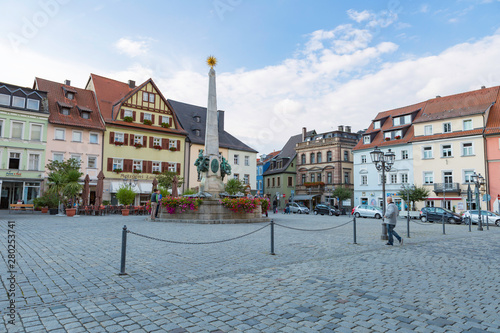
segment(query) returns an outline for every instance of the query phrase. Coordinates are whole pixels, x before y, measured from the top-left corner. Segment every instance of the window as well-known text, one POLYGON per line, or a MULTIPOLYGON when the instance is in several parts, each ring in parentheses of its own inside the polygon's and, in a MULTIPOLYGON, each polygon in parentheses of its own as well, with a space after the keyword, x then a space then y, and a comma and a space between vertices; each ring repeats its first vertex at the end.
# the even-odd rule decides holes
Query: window
POLYGON ((472 119, 466 119, 468 120, 463 120, 463 129, 464 131, 468 130, 472 130, 473 129, 472 124, 472 119))
POLYGON ((141 135, 135 135, 134 138, 134 145, 137 144, 138 144, 142 145, 143 143, 143 136, 141 135))
POLYGON ((0 105, 3 105, 10 106, 10 96, 5 94, 0 94, 0 105))
POLYGON ((329 172, 327 174, 327 184, 332 184, 332 174, 333 173, 329 172))
POLYGON ((53 153, 53 157, 52 160, 55 161, 59 162, 63 162, 64 158, 64 154, 62 153, 53 153))
POLYGON ((331 162, 332 160, 332 153, 333 152, 329 151, 327 153, 327 162, 331 162))
POLYGON ((380 127, 380 121, 375 121, 373 124, 373 128, 375 129, 379 129, 380 127))
POLYGON ((250 165, 249 160, 249 156, 245 156, 244 159, 245 166, 249 166, 250 165))
POLYGON ((431 135, 433 134, 433 130, 432 125, 425 125, 424 128, 424 135, 431 135))
POLYGON ((402 118, 404 122, 404 124, 410 124, 411 122, 411 114, 407 115, 406 115, 402 118))
POLYGON ((134 160, 133 163, 133 171, 142 171, 142 161, 140 160, 134 160))
POLYGON ((54 139, 57 140, 65 140, 65 130, 63 129, 55 129, 55 134, 54 139))
POLYGON ((70 99, 68 100, 73 100, 74 98, 74 93, 72 92, 68 92, 70 91, 66 92, 66 98, 70 99))
POLYGON ((379 182, 381 184, 385 182, 386 183, 388 182, 384 181, 387 179, 386 177, 385 180, 384 179, 383 175, 380 175, 379 182))
POLYGON ((194 118, 196 123, 200 123, 201 121, 201 117, 199 116, 195 116, 194 118))
POLYGON ((16 152, 10 152, 9 157, 9 169, 19 169, 20 165, 20 160, 21 154, 16 152))
POLYGON ((442 157, 451 157, 452 155, 452 149, 450 144, 446 144, 448 145, 442 145, 442 157))
POLYGON ((88 168, 93 169, 97 168, 97 157, 95 156, 88 156, 87 167, 88 168))
POLYGON ((443 171, 443 176, 445 187, 446 188, 450 188, 453 181, 452 171, 446 171, 444 173, 443 171))
POLYGON ((98 144, 98 139, 99 137, 97 133, 90 133, 89 140, 90 143, 93 144, 98 144))
POLYGON ((449 133, 453 130, 451 128, 451 123, 447 122, 449 123, 443 123, 443 133, 449 133))
POLYGON ((287 186, 291 187, 292 185, 293 187, 293 177, 290 177, 289 175, 288 180, 287 186))
POLYGON ((239 164, 239 155, 234 155, 234 164, 237 165, 239 164))
POLYGON ((152 121, 152 114, 148 113, 144 113, 143 115, 143 119, 146 120, 152 121))
POLYGON ((60 113, 64 115, 69 115, 70 111, 70 109, 66 107, 62 107, 60 113))
POLYGON ((81 117, 84 119, 90 119, 90 112, 84 111, 81 112, 81 117))
POLYGON ((42 125, 35 124, 31 124, 30 135, 30 140, 35 141, 41 141, 42 135, 42 125))
POLYGON ((400 124, 400 120, 401 118, 399 117, 397 117, 393 119, 393 126, 399 126, 400 124))
POLYGON ((119 142, 123 143, 124 141, 124 133, 115 132, 114 141, 115 142, 119 142))
POLYGON ((401 174, 401 183, 408 183, 408 174, 404 173, 406 174, 401 174))
POLYGON ((361 178, 361 185, 367 185, 367 175, 362 175, 361 178))
POLYGON ((349 184, 350 182, 349 172, 344 172, 344 182, 345 184, 349 184))
POLYGON ((113 159, 113 165, 112 169, 113 171, 119 169, 119 170, 123 170, 123 159, 113 159))
POLYGON ((344 151, 344 161, 349 161, 349 152, 348 151, 344 151))
POLYGON ((462 143, 462 156, 472 156, 473 154, 473 147, 472 143, 468 142, 470 143, 462 143))
POLYGON ((27 99, 27 108, 33 110, 39 110, 39 104, 40 104, 39 100, 31 99, 27 99))
POLYGON ((200 130, 199 129, 195 129, 195 134, 196 136, 200 136, 201 134, 200 130))
POLYGON ((402 150, 401 153, 401 159, 407 159, 409 158, 408 151, 406 150, 402 150))
POLYGON ((21 108, 25 108, 25 100, 27 100, 23 97, 15 96, 13 96, 12 102, 12 106, 21 108))
POLYGON ((367 135, 363 137, 363 143, 365 144, 369 144, 370 142, 370 137, 371 136, 367 135))
POLYGON ((366 155, 361 155, 361 163, 364 164, 367 162, 367 158, 366 155))
POLYGON ((396 184, 397 182, 397 174, 391 174, 390 176, 391 184, 396 184))
POLYGON ((20 139, 22 139, 23 135, 23 130, 24 124, 20 122, 12 122, 11 125, 12 126, 11 133, 11 138, 20 139))
POLYGON ((316 154, 312 153, 310 155, 310 164, 314 164, 315 162, 315 155, 316 154))
POLYGON ((384 134, 384 140, 388 141, 392 138, 391 137, 392 132, 387 132, 385 133, 384 134))
POLYGON ((157 173, 161 172, 161 162, 154 162, 156 161, 152 162, 152 172, 154 173, 159 172, 157 173))
POLYGON ((153 146, 161 146, 161 138, 155 137, 153 139, 153 146))
POLYGON ((249 174, 244 174, 244 178, 243 180, 244 184, 249 184, 249 174))
POLYGON ((474 172, 473 170, 465 170, 464 173, 464 183, 471 183, 472 181, 472 176, 474 172))
POLYGON ((4 121, 0 119, 0 137, 3 137, 4 121))
POLYGON ((124 110, 124 119, 125 117, 129 117, 133 118, 133 111, 131 110, 124 110))
POLYGON ((322 181, 322 174, 321 173, 317 173, 317 181, 320 182, 322 181))
POLYGON ((143 92, 143 101, 147 102, 154 103, 155 97, 155 95, 153 93, 143 92))
POLYGON ((149 101, 150 103, 154 103, 155 99, 155 95, 151 93, 149 95, 149 101))
POLYGON ((426 200, 425 203, 425 207, 434 207, 434 201, 432 200, 426 200))
POLYGON ((79 165, 81 162, 81 155, 77 154, 73 154, 69 157, 72 159, 75 159, 78 163, 79 165))
POLYGON ((305 154, 302 154, 301 157, 301 164, 306 164, 306 158, 305 154))
POLYGON ((429 159, 433 157, 432 152, 432 147, 423 147, 423 159, 429 159))
POLYGON ((322 156, 321 152, 318 152, 317 155, 317 163, 322 163, 322 156))
POLYGON ((315 182, 316 181, 315 176, 314 172, 313 174, 312 172, 310 175, 311 182, 315 182))
POLYGON ((82 132, 80 131, 73 131, 72 134, 72 141, 75 142, 82 142, 82 132))
POLYGON ((433 184, 433 172, 425 172, 423 173, 424 183, 427 184, 433 184))

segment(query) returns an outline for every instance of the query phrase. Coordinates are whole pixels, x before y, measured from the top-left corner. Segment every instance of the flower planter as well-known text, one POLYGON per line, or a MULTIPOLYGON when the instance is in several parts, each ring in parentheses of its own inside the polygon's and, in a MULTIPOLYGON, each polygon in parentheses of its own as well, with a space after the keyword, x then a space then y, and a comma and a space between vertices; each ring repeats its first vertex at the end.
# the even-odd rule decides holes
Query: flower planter
POLYGON ((66 211, 66 215, 69 217, 73 217, 76 213, 76 209, 74 208, 67 208, 66 211))
POLYGON ((170 125, 167 123, 161 123, 161 127, 166 128, 170 128, 170 125))
POLYGON ((48 207, 42 207, 41 209, 41 213, 48 213, 48 209, 49 211, 48 207))
POLYGON ((122 216, 129 216, 129 209, 122 209, 121 212, 122 212, 122 216))
POLYGON ((141 144, 134 144, 135 148, 141 148, 144 146, 141 144))
POLYGON ((152 125, 152 121, 150 120, 144 120, 143 123, 145 125, 152 125))
POLYGON ((58 208, 50 208, 49 210, 49 214, 52 215, 56 215, 58 212, 58 208))

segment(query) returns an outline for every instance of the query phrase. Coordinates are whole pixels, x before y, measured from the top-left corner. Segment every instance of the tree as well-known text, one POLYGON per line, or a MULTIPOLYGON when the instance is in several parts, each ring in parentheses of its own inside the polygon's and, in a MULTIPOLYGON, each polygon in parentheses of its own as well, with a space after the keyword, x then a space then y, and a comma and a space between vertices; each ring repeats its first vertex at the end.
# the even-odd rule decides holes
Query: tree
POLYGON ((241 180, 234 178, 231 179, 230 178, 225 186, 225 191, 230 195, 234 195, 245 190, 245 186, 241 180))
POLYGON ((332 196, 338 198, 340 202, 340 206, 342 209, 342 201, 343 201, 352 197, 352 190, 348 188, 341 186, 339 186, 335 188, 336 189, 332 192, 332 196))
POLYGON ((117 190, 116 197, 120 203, 126 206, 130 205, 134 202, 136 194, 134 190, 132 190, 131 186, 127 185, 123 185, 117 190))
POLYGON ((50 171, 48 175, 48 192, 53 195, 57 196, 58 200, 63 201, 66 205, 70 200, 75 201, 77 194, 82 190, 82 186, 79 182, 79 178, 84 174, 80 172, 80 161, 72 158, 62 162, 56 161, 51 161, 45 166, 50 171))
POLYGON ((158 183, 159 187, 161 187, 165 189, 169 189, 172 188, 173 180, 175 176, 177 176, 178 182, 178 186, 182 185, 183 181, 183 177, 178 176, 176 172, 170 171, 164 171, 164 172, 158 175, 158 183))
POLYGON ((423 187, 418 187, 412 188, 408 187, 404 187, 404 188, 400 190, 397 194, 397 195, 405 200, 407 200, 408 197, 411 204, 412 209, 409 210, 414 210, 415 208, 415 202, 422 201, 428 198, 429 194, 429 190, 423 187))

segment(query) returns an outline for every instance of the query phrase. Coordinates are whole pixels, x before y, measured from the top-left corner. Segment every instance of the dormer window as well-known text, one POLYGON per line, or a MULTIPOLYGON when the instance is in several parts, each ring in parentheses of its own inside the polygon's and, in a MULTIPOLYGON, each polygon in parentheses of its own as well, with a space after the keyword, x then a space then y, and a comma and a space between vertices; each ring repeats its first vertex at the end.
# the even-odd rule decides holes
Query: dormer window
POLYGON ((14 96, 13 95, 12 106, 21 108, 25 108, 25 103, 26 99, 24 97, 14 96))
POLYGON ((10 106, 10 95, 4 94, 0 94, 0 105, 3 105, 10 106))
POLYGON ((393 126, 398 126, 408 124, 412 123, 411 122, 411 114, 403 116, 397 117, 396 116, 393 120, 393 126))
POLYGON ((373 128, 376 129, 380 129, 380 121, 375 121, 373 124, 373 128))
POLYGON ((371 142, 370 137, 369 135, 365 135, 363 138, 363 143, 365 144, 369 144, 371 142))
POLYGON ((62 107, 60 111, 61 114, 65 115, 69 115, 70 109, 66 107, 62 107))
POLYGON ((199 116, 195 116, 194 119, 196 123, 200 123, 201 121, 201 117, 199 116))
POLYGON ((195 130, 195 135, 198 136, 200 136, 200 130, 198 129, 195 130))
POLYGON ((90 112, 84 111, 81 112, 81 117, 84 119, 90 119, 90 112))
POLYGON ((39 100, 31 99, 28 98, 27 101, 27 108, 31 110, 34 110, 38 111, 39 110, 40 102, 39 100))
POLYGON ((73 92, 69 92, 69 90, 66 94, 66 98, 70 100, 73 100, 74 98, 74 94, 73 92))

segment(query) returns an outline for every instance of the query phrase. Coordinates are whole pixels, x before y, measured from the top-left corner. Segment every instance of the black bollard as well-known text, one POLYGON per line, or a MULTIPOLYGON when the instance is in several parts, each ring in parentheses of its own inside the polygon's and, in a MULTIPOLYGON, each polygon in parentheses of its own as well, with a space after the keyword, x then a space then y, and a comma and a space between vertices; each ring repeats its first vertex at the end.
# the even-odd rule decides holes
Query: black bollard
POLYGON ((269 254, 274 255, 275 255, 274 248, 274 220, 271 220, 270 228, 271 232, 271 253, 269 254))
POLYGON ((356 217, 354 217, 353 220, 353 238, 354 236, 353 244, 357 244, 356 233, 356 217))
POLYGON ((124 225, 122 233, 122 240, 121 259, 121 266, 119 275, 127 275, 126 271, 125 273, 126 255, 126 251, 127 233, 127 229, 126 225, 124 225))
POLYGON ((471 216, 470 216, 466 218, 468 220, 469 226, 469 232, 471 232, 471 224, 472 224, 471 220, 471 216))

